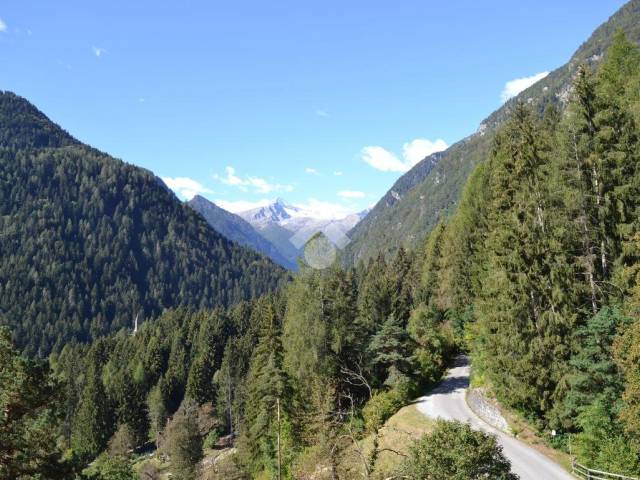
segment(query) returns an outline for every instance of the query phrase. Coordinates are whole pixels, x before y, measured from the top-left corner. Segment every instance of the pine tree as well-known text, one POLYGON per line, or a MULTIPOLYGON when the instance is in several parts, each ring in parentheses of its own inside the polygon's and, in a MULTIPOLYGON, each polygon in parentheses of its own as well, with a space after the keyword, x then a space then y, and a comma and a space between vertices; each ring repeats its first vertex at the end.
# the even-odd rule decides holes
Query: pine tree
POLYGON ((214 396, 213 381, 213 368, 212 361, 208 352, 200 353, 191 364, 186 387, 186 396, 194 400, 199 404, 212 401, 214 396))
POLYGON ((385 383, 394 382, 399 374, 406 376, 413 374, 412 351, 412 342, 407 332, 400 321, 391 314, 387 320, 373 337, 370 342, 368 349, 372 357, 371 361, 379 383, 385 383))
POLYGON ((80 403, 75 418, 72 440, 72 448, 79 457, 85 460, 90 460, 103 451, 115 428, 112 409, 102 382, 100 364, 95 352, 90 360, 86 374, 85 385, 80 398, 80 403))
POLYGON ((164 429, 169 415, 165 403, 160 383, 159 381, 150 391, 147 396, 146 403, 150 426, 149 431, 149 438, 156 441, 158 437, 164 429))
POLYGON ((29 360, 21 356, 12 343, 8 329, 0 326, 0 413, 0 479, 35 478, 60 479, 73 477, 72 468, 62 460, 62 453, 56 445, 57 423, 60 419, 60 387, 50 374, 46 364, 29 360))
POLYGON ((572 271, 556 232, 556 222, 563 223, 552 215, 555 200, 548 188, 549 146, 527 107, 518 104, 510 120, 498 136, 490 163, 492 200, 488 219, 489 231, 486 243, 486 260, 482 294, 477 304, 478 324, 476 328, 477 337, 474 348, 478 367, 490 378, 498 396, 512 406, 541 415, 551 409, 557 383, 565 373, 570 352, 570 332, 575 322, 571 298, 566 297, 571 293, 572 271))
POLYGON ((161 451, 167 454, 170 458, 172 471, 180 478, 187 480, 195 478, 199 461, 201 460, 203 454, 202 449, 202 437, 199 431, 197 422, 198 414, 198 405, 192 400, 187 397, 168 424, 162 436, 161 451))
POLYGON ((390 313, 405 327, 410 313, 410 308, 413 300, 412 295, 414 288, 414 283, 412 279, 412 264, 411 257, 403 247, 400 247, 389 267, 389 271, 391 299, 391 309, 390 313))
POLYGON ((445 224, 441 222, 431 231, 426 241, 422 253, 421 251, 422 263, 420 285, 420 301, 428 305, 435 304, 437 292, 440 282, 439 274, 442 257, 443 239, 446 229, 445 224))
POLYGON ((602 405, 607 407, 610 420, 615 418, 614 410, 624 388, 622 376, 614 361, 612 353, 614 340, 619 330, 630 323, 630 319, 621 315, 617 309, 605 307, 584 325, 577 328, 574 334, 577 350, 571 359, 571 372, 568 378, 569 390, 564 402, 564 412, 565 427, 576 427, 571 423, 576 416, 598 398, 602 405))
POLYGON ((292 457, 295 444, 292 422, 293 398, 289 380, 283 368, 283 349, 280 337, 281 327, 271 297, 259 300, 256 306, 260 314, 261 326, 258 343, 253 354, 247 382, 247 397, 240 443, 243 461, 249 470, 254 473, 265 471, 272 475, 287 469, 292 457))

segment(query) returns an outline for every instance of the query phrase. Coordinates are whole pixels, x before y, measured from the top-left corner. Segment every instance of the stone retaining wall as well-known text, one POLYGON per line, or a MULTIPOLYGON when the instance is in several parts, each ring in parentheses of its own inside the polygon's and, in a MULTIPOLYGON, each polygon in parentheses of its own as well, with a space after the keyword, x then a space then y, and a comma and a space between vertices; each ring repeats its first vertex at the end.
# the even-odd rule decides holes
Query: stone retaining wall
POLYGON ((496 405, 486 397, 482 389, 468 389, 466 396, 466 400, 468 405, 473 412, 488 424, 502 431, 510 434, 511 430, 507 422, 496 405))

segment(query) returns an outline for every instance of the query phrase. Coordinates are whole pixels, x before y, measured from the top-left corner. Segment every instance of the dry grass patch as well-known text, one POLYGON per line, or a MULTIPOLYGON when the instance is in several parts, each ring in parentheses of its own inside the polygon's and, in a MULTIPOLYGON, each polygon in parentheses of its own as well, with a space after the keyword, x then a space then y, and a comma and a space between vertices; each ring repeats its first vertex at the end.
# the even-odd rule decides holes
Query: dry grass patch
MULTIPOLYGON (((434 422, 418 410, 414 404, 403 407, 391 417, 379 431, 378 438, 378 454, 373 474, 373 478, 384 478, 394 472, 409 452, 409 448, 413 442, 432 430, 434 422)), ((363 442, 363 451, 370 455, 372 451, 374 440, 373 436, 369 436, 363 442)))

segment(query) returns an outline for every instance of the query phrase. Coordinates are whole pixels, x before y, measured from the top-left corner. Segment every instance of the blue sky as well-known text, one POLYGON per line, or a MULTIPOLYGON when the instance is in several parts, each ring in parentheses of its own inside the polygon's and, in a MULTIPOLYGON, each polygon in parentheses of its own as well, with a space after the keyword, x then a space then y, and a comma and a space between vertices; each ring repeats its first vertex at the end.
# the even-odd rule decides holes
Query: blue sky
POLYGON ((23 95, 79 139, 124 160, 150 169, 167 180, 183 197, 198 192, 233 209, 280 196, 295 204, 304 204, 327 216, 358 210, 374 203, 420 155, 454 142, 475 131, 480 121, 501 104, 507 82, 548 71, 563 64, 592 31, 625 3, 621 0, 505 1, 307 1, 87 1, 4 0, 0 6, 0 88, 23 95))

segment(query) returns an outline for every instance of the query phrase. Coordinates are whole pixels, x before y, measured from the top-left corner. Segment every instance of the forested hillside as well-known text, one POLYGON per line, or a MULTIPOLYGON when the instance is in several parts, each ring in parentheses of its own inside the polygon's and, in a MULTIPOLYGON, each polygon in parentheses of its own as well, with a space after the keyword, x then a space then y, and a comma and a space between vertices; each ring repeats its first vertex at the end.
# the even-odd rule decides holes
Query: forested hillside
POLYGON ((0 97, 0 323, 10 326, 17 342, 29 355, 45 355, 72 340, 86 341, 132 325, 137 315, 141 322, 169 308, 186 305, 198 308, 229 305, 274 290, 284 278, 283 270, 264 257, 234 244, 211 229, 201 217, 180 202, 152 173, 117 160, 77 142, 25 100, 5 91, 0 97))
POLYGON ((505 125, 498 130, 487 161, 480 165, 467 183, 460 205, 454 216, 431 233, 427 246, 424 279, 430 287, 426 293, 431 309, 442 312, 453 322, 464 326, 473 359, 475 382, 489 387, 501 401, 533 422, 542 432, 557 431, 556 445, 572 450, 580 462, 597 469, 637 475, 640 471, 640 448, 638 376, 639 355, 638 284, 640 225, 640 128, 640 50, 619 32, 595 76, 588 67, 579 68, 565 115, 550 106, 541 119, 533 109, 519 102, 505 125))
MULTIPOLYGON (((173 459, 174 472, 191 479, 202 452, 202 442, 215 442, 220 435, 232 434, 238 442, 236 478, 273 477, 277 469, 276 450, 279 437, 283 478, 301 478, 321 466, 335 465, 341 478, 352 478, 371 468, 378 452, 374 449, 366 459, 359 459, 352 447, 366 435, 375 435, 386 419, 424 388, 438 380, 455 346, 453 329, 418 305, 422 290, 418 263, 402 250, 388 265, 381 256, 356 270, 331 269, 320 271, 305 268, 282 294, 240 304, 228 310, 191 311, 183 309, 165 313, 157 320, 146 322, 135 335, 123 331, 88 345, 68 345, 50 359, 53 372, 45 385, 54 385, 60 396, 43 401, 42 416, 12 419, 0 431, 0 443, 14 453, 7 465, 18 479, 32 469, 52 476, 57 472, 77 472, 104 450, 98 465, 115 456, 130 455, 132 448, 152 440, 173 459), (178 433, 183 444, 195 445, 198 455, 180 467, 176 458, 184 458, 171 447, 178 433), (47 446, 34 450, 16 442, 16 438, 31 438, 37 434, 47 446), (183 423, 195 425, 191 435, 183 423)), ((15 380, 48 374, 41 367, 23 362, 0 335, 0 353, 18 374, 0 378, 5 392, 18 392, 26 386, 15 380)))
POLYGON ((515 105, 519 102, 527 103, 540 115, 548 105, 554 105, 561 110, 565 108, 571 83, 580 65, 586 64, 593 68, 598 66, 617 29, 621 28, 634 43, 640 42, 640 0, 631 0, 595 31, 592 35, 576 52, 567 64, 551 72, 548 76, 509 101, 482 122, 478 132, 451 146, 448 150, 428 157, 399 179, 389 192, 381 199, 367 216, 348 234, 352 241, 344 250, 344 263, 349 264, 375 256, 381 251, 392 254, 401 246, 411 249, 416 247, 438 222, 447 218, 457 207, 465 182, 475 167, 486 158, 496 131, 511 114, 515 105), (391 195, 394 190, 398 195, 391 195))
MULTIPOLYGON (((619 30, 593 72, 590 64, 578 65, 563 110, 550 103, 541 111, 535 103, 515 102, 493 136, 483 136, 485 154, 467 181, 455 214, 439 222, 413 252, 400 247, 392 257, 382 253, 347 269, 335 264, 323 271, 305 267, 281 291, 223 309, 183 308, 168 310, 133 333, 122 330, 87 344, 68 343, 46 363, 27 359, 11 344, 9 331, 0 328, 0 430, 0 478, 77 478, 134 480, 133 462, 146 478, 160 478, 160 466, 177 478, 347 478, 484 478, 514 478, 494 441, 458 423, 435 422, 434 433, 423 437, 390 468, 377 462, 383 448, 379 442, 385 420, 439 381, 451 357, 460 351, 471 354, 474 383, 497 397, 504 407, 520 415, 547 443, 572 455, 591 468, 638 476, 640 467, 640 48, 619 30), (221 473, 219 464, 200 464, 204 448, 215 445, 222 435, 231 461, 221 473), (499 464, 499 473, 469 474, 466 452, 485 470, 499 464), (447 461, 458 476, 443 474, 447 461)), ((74 152, 74 146, 52 152, 74 152)))

